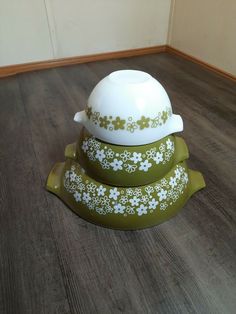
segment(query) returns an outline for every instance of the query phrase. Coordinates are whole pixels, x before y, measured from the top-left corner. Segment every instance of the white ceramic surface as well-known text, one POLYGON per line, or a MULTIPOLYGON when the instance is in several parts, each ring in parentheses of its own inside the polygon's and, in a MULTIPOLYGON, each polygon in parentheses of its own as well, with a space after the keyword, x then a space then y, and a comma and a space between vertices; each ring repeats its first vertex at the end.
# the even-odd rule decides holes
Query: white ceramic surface
POLYGON ((86 110, 76 113, 74 120, 84 125, 88 130, 92 134, 99 139, 110 143, 122 145, 141 145, 150 143, 158 140, 172 133, 183 131, 183 122, 181 116, 172 114, 171 104, 168 96, 165 90, 159 82, 150 75, 142 71, 130 70, 120 70, 112 73, 100 81, 93 90, 89 98, 86 110))

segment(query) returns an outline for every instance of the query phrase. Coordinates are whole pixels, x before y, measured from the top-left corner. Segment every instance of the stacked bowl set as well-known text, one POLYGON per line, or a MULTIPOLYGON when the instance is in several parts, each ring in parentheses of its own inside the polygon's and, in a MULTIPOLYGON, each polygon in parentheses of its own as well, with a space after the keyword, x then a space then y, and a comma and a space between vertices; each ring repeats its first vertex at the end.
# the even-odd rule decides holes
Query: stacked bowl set
POLYGON ((189 156, 187 147, 183 139, 172 134, 183 130, 183 122, 181 117, 172 113, 171 103, 165 90, 159 82, 150 75, 142 71, 128 70, 120 70, 112 73, 99 82, 91 93, 85 111, 76 113, 74 120, 82 124, 83 128, 77 142, 66 146, 65 153, 66 161, 55 165, 49 175, 47 182, 47 189, 58 196, 75 212, 81 217, 91 222, 110 228, 129 230, 140 229, 156 225, 172 217, 178 212, 193 193, 205 187, 205 183, 201 173, 189 169, 185 161, 189 156))

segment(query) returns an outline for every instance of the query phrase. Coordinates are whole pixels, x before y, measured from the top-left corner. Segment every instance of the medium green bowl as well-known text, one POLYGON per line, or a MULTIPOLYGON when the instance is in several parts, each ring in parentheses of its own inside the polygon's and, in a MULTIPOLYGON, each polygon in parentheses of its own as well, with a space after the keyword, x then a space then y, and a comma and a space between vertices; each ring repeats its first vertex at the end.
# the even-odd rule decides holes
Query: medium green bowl
POLYGON ((126 230, 132 230, 150 227, 161 223, 177 214, 192 194, 206 186, 201 173, 188 169, 186 162, 179 163, 173 167, 165 177, 148 185, 137 187, 116 187, 100 183, 89 177, 80 166, 77 162, 71 159, 67 159, 65 163, 57 163, 54 167, 49 175, 47 182, 47 189, 58 196, 75 212, 83 218, 93 223, 97 224, 110 228, 126 230))
POLYGON ((98 181, 115 186, 136 186, 148 184, 162 178, 175 164, 188 158, 189 156, 187 146, 182 138, 172 135, 166 137, 156 142, 147 145, 135 146, 122 146, 106 143, 99 140, 94 137, 85 129, 83 129, 77 143, 70 144, 66 147, 65 154, 66 158, 71 158, 77 160, 85 170, 88 175, 98 181))

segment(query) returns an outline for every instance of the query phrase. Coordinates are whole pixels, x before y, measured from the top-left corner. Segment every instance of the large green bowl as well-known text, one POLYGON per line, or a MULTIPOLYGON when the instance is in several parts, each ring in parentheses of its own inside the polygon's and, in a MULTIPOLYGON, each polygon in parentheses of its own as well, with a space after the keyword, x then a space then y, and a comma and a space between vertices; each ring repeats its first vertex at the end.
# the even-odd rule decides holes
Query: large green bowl
POLYGON ((58 196, 75 212, 81 217, 93 223, 97 224, 110 228, 128 230, 140 229, 153 226, 161 223, 177 214, 192 194, 205 186, 204 179, 200 173, 189 169, 184 161, 179 163, 173 167, 165 177, 148 185, 137 187, 116 187, 100 183, 89 177, 80 166, 77 162, 71 159, 67 159, 65 163, 57 163, 54 167, 49 175, 47 182, 47 189, 58 196))
POLYGON ((182 138, 172 135, 170 135, 156 142, 147 145, 135 146, 120 146, 103 142, 95 138, 84 129, 83 129, 77 143, 69 144, 65 150, 65 156, 78 161, 85 170, 88 175, 98 181, 115 186, 137 186, 151 183, 165 176, 173 166, 189 157, 187 146, 182 138))

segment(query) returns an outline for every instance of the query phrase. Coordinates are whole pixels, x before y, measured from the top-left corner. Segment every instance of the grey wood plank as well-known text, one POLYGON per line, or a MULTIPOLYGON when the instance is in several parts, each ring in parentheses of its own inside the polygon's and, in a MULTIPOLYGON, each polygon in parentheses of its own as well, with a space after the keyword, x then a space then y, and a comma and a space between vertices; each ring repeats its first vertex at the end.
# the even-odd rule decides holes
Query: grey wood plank
POLYGON ((48 207, 37 163, 27 116, 21 97, 21 94, 16 77, 0 81, 0 101, 1 105, 0 126, 0 145, 1 149, 0 158, 0 201, 1 206, 0 213, 0 292, 0 313, 69 313, 68 303, 60 269, 58 263, 58 259, 49 218, 47 213, 48 207))

